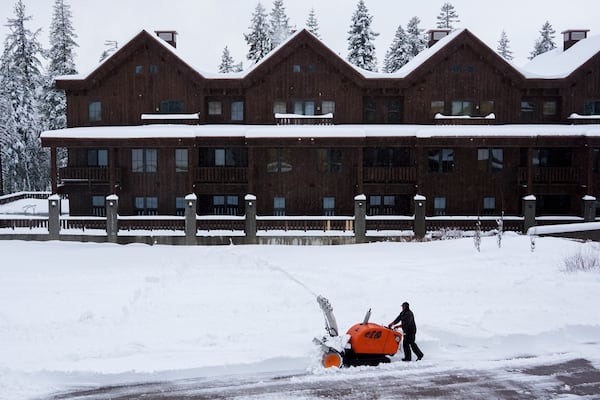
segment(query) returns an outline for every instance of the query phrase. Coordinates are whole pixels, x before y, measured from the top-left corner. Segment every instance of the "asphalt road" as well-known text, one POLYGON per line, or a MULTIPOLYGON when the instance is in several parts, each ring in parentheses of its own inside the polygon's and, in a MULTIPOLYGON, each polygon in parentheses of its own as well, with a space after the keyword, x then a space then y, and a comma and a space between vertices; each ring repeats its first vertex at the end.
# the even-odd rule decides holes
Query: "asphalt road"
POLYGON ((453 370, 422 364, 416 369, 370 367, 322 374, 299 373, 232 376, 215 379, 204 378, 126 385, 100 387, 57 394, 46 399, 51 400, 116 400, 143 399, 147 400, 172 399, 200 400, 205 399, 299 399, 342 399, 347 400, 370 399, 507 399, 514 400, 537 399, 563 399, 567 398, 600 399, 600 370, 584 359, 574 359, 564 362, 531 367, 480 371, 475 369, 453 370))

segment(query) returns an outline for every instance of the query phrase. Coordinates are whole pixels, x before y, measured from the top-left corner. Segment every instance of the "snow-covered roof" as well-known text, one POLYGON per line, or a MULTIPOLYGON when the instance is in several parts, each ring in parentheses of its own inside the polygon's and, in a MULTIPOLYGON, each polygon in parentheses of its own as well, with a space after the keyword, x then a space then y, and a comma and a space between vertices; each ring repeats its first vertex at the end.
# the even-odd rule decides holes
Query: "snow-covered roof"
POLYGON ((242 137, 251 139, 272 138, 327 138, 408 137, 426 138, 435 137, 514 137, 563 136, 567 137, 580 136, 600 137, 600 125, 444 125, 291 125, 189 125, 153 124, 155 125, 88 127, 69 128, 42 132, 42 139, 141 139, 164 138, 238 137, 242 137))
POLYGON ((565 51, 560 47, 537 56, 524 66, 522 70, 526 78, 533 79, 537 78, 546 79, 558 79, 565 78, 572 73, 595 55, 600 52, 600 35, 596 35, 579 41, 571 47, 565 51))

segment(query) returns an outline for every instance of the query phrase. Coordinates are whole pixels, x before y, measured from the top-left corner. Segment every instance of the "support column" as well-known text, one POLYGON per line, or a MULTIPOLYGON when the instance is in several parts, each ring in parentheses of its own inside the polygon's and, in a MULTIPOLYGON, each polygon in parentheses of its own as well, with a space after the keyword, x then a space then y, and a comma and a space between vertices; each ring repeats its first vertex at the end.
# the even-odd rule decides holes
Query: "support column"
POLYGON ((60 225, 61 200, 59 194, 53 194, 48 197, 48 219, 49 240, 59 240, 60 225))
POLYGON ((256 216, 256 196, 248 193, 245 197, 245 244, 257 244, 257 237, 256 233, 257 229, 256 216))
POLYGON ((197 233, 197 196, 193 193, 186 195, 185 198, 185 233, 186 241, 185 239, 187 245, 196 245, 197 243, 196 237, 197 233))
POLYGON ((594 222, 596 219, 596 198, 589 195, 587 195, 582 198, 583 204, 583 216, 584 222, 594 222))
POLYGON ((414 224, 413 231, 415 237, 421 239, 425 237, 426 231, 426 197, 418 194, 414 196, 414 224))
POLYGON ((355 243, 366 243, 366 197, 363 193, 354 197, 354 227, 355 243))
POLYGON ((115 193, 106 197, 106 226, 108 241, 112 243, 117 243, 118 229, 118 204, 119 198, 115 193))
POLYGON ((58 191, 58 182, 59 176, 58 178, 57 163, 57 149, 54 145, 50 149, 50 157, 51 155, 50 165, 51 171, 50 169, 51 179, 51 187, 52 193, 57 193, 58 191))
POLYGON ((533 195, 529 195, 524 197, 522 203, 524 223, 523 229, 523 233, 527 233, 528 229, 536 225, 536 219, 535 221, 536 213, 536 197, 533 195))

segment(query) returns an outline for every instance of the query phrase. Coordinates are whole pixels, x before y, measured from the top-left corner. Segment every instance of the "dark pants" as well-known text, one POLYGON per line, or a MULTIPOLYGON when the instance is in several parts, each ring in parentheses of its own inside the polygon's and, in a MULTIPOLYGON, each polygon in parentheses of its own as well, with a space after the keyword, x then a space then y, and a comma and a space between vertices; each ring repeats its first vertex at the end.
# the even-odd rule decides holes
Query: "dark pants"
POLYGON ((415 342, 416 333, 406 332, 404 334, 403 341, 404 359, 409 360, 412 358, 411 347, 417 358, 423 358, 423 353, 415 342))

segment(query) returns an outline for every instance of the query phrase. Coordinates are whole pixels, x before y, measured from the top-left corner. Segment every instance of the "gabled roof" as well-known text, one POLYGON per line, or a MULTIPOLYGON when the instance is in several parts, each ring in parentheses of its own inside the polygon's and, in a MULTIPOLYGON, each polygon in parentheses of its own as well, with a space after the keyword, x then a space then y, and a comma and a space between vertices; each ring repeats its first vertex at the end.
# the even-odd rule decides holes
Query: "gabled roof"
POLYGON ((566 78, 591 59, 600 53, 600 35, 597 35, 581 40, 565 51, 561 48, 557 48, 551 51, 542 54, 536 57, 523 67, 526 78, 531 79, 561 79, 566 78))
POLYGON ((198 79, 204 79, 201 73, 195 68, 186 62, 182 56, 178 54, 177 49, 172 46, 163 40, 143 29, 126 42, 124 46, 120 48, 108 57, 99 63, 97 67, 87 74, 69 75, 58 76, 55 81, 64 83, 61 87, 65 84, 69 86, 87 86, 91 83, 101 79, 109 74, 142 45, 147 44, 154 46, 159 46, 160 50, 164 50, 180 63, 184 69, 188 70, 191 75, 198 79))

